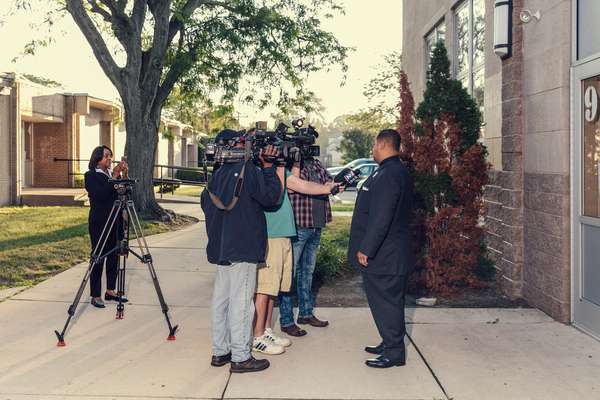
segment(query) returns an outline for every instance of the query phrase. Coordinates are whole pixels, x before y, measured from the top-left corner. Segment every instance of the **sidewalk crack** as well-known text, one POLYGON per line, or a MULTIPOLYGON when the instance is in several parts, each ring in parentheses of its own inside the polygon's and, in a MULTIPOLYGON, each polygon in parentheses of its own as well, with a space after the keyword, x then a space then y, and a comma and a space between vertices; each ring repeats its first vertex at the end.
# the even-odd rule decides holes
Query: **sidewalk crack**
POLYGON ((229 375, 221 396, 220 399, 220 400, 224 400, 227 389, 232 375, 231 371, 229 371, 229 375))
POLYGON ((446 399, 447 400, 453 400, 453 398, 449 396, 445 389, 440 380, 426 359, 414 340, 413 339, 407 332, 406 335, 407 336, 419 355, 422 360, 428 369, 434 379, 443 393, 446 399))

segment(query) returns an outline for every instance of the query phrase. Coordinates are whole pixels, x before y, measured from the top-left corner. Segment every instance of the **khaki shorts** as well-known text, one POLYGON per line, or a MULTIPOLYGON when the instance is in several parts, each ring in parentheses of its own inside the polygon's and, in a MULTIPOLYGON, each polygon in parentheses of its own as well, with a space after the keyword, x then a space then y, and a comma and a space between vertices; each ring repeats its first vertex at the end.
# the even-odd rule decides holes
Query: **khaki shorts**
POLYGON ((257 286, 256 293, 274 296, 278 295, 280 291, 287 292, 291 289, 293 265, 292 247, 290 238, 269 238, 268 241, 266 259, 265 264, 259 265, 257 273, 257 286))

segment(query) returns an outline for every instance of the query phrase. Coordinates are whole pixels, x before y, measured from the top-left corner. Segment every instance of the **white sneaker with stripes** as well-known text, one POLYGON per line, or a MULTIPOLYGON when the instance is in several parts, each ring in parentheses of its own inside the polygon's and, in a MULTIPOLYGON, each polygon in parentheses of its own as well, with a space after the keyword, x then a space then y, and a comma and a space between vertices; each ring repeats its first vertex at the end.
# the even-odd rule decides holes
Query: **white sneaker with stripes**
POLYGON ((264 335, 260 337, 255 337, 253 342, 252 351, 270 355, 277 355, 281 354, 285 352, 285 348, 283 346, 277 345, 271 340, 264 335))
POLYGON ((286 347, 287 347, 291 346, 292 342, 290 339, 284 338, 278 336, 273 332, 271 328, 267 328, 265 331, 264 336, 265 337, 270 340, 275 344, 279 346, 286 347))

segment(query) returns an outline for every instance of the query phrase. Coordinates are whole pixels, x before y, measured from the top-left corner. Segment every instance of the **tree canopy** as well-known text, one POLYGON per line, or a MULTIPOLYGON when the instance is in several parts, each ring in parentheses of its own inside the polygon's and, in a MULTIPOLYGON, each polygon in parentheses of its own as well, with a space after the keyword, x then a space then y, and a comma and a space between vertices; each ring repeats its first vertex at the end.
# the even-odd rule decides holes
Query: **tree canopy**
MULTIPOLYGON (((142 189, 135 192, 137 206, 146 214, 162 214, 161 209, 155 201, 152 186, 152 166, 157 143, 162 109, 176 84, 181 94, 191 93, 201 98, 210 99, 218 95, 225 103, 239 93, 241 81, 250 81, 252 92, 245 95, 245 101, 254 101, 260 106, 272 103, 283 106, 303 96, 303 82, 309 73, 339 64, 346 71, 345 60, 349 49, 341 44, 333 34, 323 29, 321 21, 343 11, 337 0, 54 0, 58 8, 69 13, 87 40, 102 69, 119 93, 124 107, 127 134, 126 151, 130 164, 130 174, 140 179, 142 189)), ((37 0, 15 0, 20 8, 24 3, 34 4, 37 0)))
POLYGON ((367 158, 371 156, 374 139, 374 136, 370 134, 357 129, 352 129, 347 131, 343 132, 342 139, 338 150, 342 152, 342 158, 345 164, 357 158, 367 158))

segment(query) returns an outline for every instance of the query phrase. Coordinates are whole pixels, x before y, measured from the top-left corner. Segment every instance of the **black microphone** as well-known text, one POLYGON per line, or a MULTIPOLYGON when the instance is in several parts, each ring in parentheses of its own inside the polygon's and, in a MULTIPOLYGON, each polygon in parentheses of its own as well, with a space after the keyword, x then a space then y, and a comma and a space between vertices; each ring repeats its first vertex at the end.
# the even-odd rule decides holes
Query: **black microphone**
POLYGON ((339 186, 351 186, 357 183, 360 179, 360 170, 353 170, 350 168, 345 168, 337 174, 334 178, 334 183, 340 183, 340 185, 332 188, 331 193, 332 195, 336 195, 339 191, 339 186))

